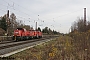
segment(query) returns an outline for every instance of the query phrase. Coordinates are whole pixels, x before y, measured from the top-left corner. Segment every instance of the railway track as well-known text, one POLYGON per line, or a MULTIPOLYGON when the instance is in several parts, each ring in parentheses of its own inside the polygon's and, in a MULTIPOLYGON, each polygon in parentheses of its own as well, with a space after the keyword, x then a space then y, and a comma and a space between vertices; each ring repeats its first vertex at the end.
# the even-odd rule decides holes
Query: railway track
POLYGON ((0 44, 0 57, 2 57, 2 55, 12 52, 16 50, 24 48, 30 46, 38 44, 41 42, 45 42, 47 39, 56 38, 54 37, 46 37, 44 38, 31 40, 21 41, 16 42, 12 41, 13 42, 9 42, 5 43, 7 42, 0 44))
POLYGON ((0 42, 0 44, 3 44, 15 42, 16 41, 3 41, 5 42, 0 42))
MULTIPOLYGON (((11 43, 16 42, 15 40, 12 40, 8 41, 2 41, 1 40, 0 45, 3 44, 11 43)), ((44 35, 43 38, 48 38, 53 37, 51 36, 46 37, 48 36, 46 35, 44 35)), ((21 41, 17 41, 20 42, 21 42, 21 41)), ((21 40, 23 41, 25 40, 21 40)), ((54 37, 55 37, 55 36, 54 35, 54 37)), ((35 40, 35 39, 34 38, 34 40, 35 40)))
POLYGON ((0 50, 3 49, 12 47, 20 45, 29 43, 37 41, 44 40, 48 38, 43 38, 41 39, 37 39, 24 41, 20 42, 20 41, 15 43, 9 42, 7 43, 9 44, 1 44, 0 46, 0 50))

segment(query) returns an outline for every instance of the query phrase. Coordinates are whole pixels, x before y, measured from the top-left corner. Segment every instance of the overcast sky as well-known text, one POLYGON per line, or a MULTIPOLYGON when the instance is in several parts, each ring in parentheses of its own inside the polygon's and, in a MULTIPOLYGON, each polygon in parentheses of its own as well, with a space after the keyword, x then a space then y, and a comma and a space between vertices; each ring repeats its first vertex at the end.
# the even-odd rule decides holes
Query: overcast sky
POLYGON ((7 13, 7 10, 10 10, 10 15, 11 13, 15 13, 15 14, 17 18, 17 20, 22 20, 24 24, 25 23, 27 25, 33 26, 35 29, 35 22, 38 22, 38 26, 42 28, 46 27, 46 26, 52 29, 53 30, 54 30, 58 31, 62 33, 68 33, 73 22, 76 21, 78 20, 76 19, 83 17, 83 9, 86 8, 87 8, 87 20, 90 20, 90 0, 0 0, 0 16, 2 16, 7 13))

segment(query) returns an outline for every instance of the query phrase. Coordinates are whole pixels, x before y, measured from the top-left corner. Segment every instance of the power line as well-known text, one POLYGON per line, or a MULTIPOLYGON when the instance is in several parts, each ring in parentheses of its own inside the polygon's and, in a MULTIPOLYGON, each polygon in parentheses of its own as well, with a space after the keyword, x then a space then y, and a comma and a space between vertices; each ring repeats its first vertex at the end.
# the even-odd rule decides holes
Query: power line
MULTIPOLYGON (((27 20, 27 21, 30 20, 31 21, 31 20, 39 21, 35 19, 30 18, 30 15, 24 12, 23 12, 20 10, 19 9, 17 10, 17 7, 15 5, 17 5, 18 7, 21 7, 29 11, 28 9, 21 6, 18 4, 12 1, 13 4, 11 6, 10 3, 6 1, 7 4, 8 4, 8 7, 9 7, 14 10, 15 12, 19 12, 26 15, 29 16, 29 18, 26 19, 25 17, 21 17, 23 20, 27 20), (29 18, 30 18, 30 19, 29 18), (28 19, 28 20, 27 20, 28 19)), ((79 11, 78 9, 77 11, 71 12, 70 13, 67 13, 63 15, 61 15, 57 17, 55 17, 50 19, 45 18, 45 19, 42 20, 42 19, 38 19, 41 20, 42 22, 45 23, 45 20, 51 20, 52 22, 57 22, 55 21, 56 18, 59 18, 64 16, 67 16, 68 15, 76 12, 79 11)), ((4 0, 5 1, 5 0, 4 0)), ((10 1, 11 1, 11 0, 10 1)), ((81 10, 81 9, 80 9, 81 10)))
MULTIPOLYGON (((12 8, 13 7, 15 11, 16 9, 15 10, 16 7, 14 5, 18 5, 16 6, 21 7, 26 10, 31 11, 29 10, 28 9, 23 7, 16 3, 11 0, 10 0, 13 4, 12 8)), ((18 9, 17 11, 18 11, 25 14, 25 15, 30 16, 30 15, 25 12, 22 12, 22 11, 18 9)), ((6 0, 4 0, 4 1, 5 1, 6 0)), ((7 1, 7 3, 8 3, 8 2, 7 1)))
MULTIPOLYGON (((14 4, 19 6, 27 10, 30 11, 29 9, 26 8, 19 5, 11 0, 10 1, 12 1, 14 4)), ((24 12, 21 11, 19 10, 17 10, 18 12, 24 13, 25 15, 29 16, 30 19, 30 15, 24 12)), ((13 6, 15 11, 16 10, 15 7, 13 6)), ((31 19, 36 21, 36 19, 31 19)), ((42 22, 45 22, 41 20, 42 22)), ((9 3, 7 2, 7 3, 9 3)), ((4 0, 5 1, 5 0, 4 0)), ((40 19, 39 19, 40 20, 40 19)))
MULTIPOLYGON (((12 8, 12 9, 22 13, 28 16, 30 16, 30 15, 26 13, 21 11, 22 10, 17 9, 19 10, 15 9, 17 7, 13 6, 15 5, 14 1, 12 6, 11 7, 10 3, 4 0, 2 1, 4 1, 9 5, 7 6, 12 8)), ((16 3, 16 5, 17 5, 17 4, 16 3)), ((19 6, 19 5, 18 4, 18 6, 19 6)), ((25 9, 25 8, 24 7, 24 9, 25 9)))
POLYGON ((65 15, 57 16, 59 17, 66 16, 71 14, 82 10, 83 9, 80 9, 69 13, 63 14, 65 15))
MULTIPOLYGON (((15 3, 17 5, 23 8, 24 9, 28 10, 26 11, 30 11, 30 10, 22 6, 15 2, 11 0, 9 0, 15 3)), ((34 12, 33 14, 35 14, 34 12)))
MULTIPOLYGON (((24 7, 23 7, 16 3, 11 0, 9 1, 11 1, 15 4, 25 9, 27 8, 24 7)), ((57 17, 60 17, 73 13, 72 11, 71 13, 68 13, 57 17)), ((23 13, 28 16, 30 16, 30 15, 21 11, 17 10, 19 12, 23 13)), ((75 10, 74 12, 76 12, 75 10)), ((57 18, 56 16, 55 18, 57 18)), ((51 20, 50 18, 49 20, 51 20)), ((4 1, 5 1, 6 0, 4 0, 4 1)), ((7 3, 8 3, 8 2, 7 1, 7 3)), ((15 10, 16 10, 16 9, 15 8, 15 10)), ((28 10, 29 9, 27 9, 27 10, 28 10)))
MULTIPOLYGON (((10 3, 9 3, 4 0, 8 5, 8 7, 11 7, 14 11, 23 13, 28 16, 30 16, 28 14, 18 10, 16 11, 15 7, 14 6, 10 6, 10 3)), ((28 20, 26 18, 18 16, 21 18, 25 20, 25 19, 28 20)), ((33 20, 35 20, 34 18, 33 20)), ((13 5, 14 5, 14 4, 13 3, 13 5)), ((30 18, 29 17, 29 19, 30 19, 30 18)), ((30 22, 30 21, 29 20, 29 22, 30 22)))

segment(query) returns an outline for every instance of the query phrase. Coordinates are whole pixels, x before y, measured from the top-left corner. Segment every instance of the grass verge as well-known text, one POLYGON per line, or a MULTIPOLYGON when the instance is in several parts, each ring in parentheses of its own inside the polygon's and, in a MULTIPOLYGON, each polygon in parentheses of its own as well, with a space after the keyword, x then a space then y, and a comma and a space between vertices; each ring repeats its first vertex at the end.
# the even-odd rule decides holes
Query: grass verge
POLYGON ((77 42, 75 42, 75 40, 68 36, 60 36, 60 37, 54 40, 52 40, 48 42, 42 44, 34 47, 26 50, 13 55, 8 57, 9 58, 14 58, 14 60, 83 60, 84 58, 82 54, 84 53, 82 50, 78 51, 78 48, 81 48, 76 46, 78 46, 77 42))

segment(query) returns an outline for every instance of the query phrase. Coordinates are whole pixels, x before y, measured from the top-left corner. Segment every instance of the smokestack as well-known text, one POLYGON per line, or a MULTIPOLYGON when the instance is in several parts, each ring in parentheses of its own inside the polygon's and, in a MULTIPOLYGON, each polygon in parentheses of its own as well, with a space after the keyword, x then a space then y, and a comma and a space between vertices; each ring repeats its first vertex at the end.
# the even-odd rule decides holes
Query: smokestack
POLYGON ((37 29, 37 21, 36 23, 36 31, 37 29))
POLYGON ((9 33, 8 31, 9 21, 9 11, 8 9, 6 17, 7 27, 7 38, 9 33))
POLYGON ((7 12, 7 18, 9 18, 9 9, 7 12))
POLYGON ((86 8, 84 8, 84 22, 86 26, 86 8))

